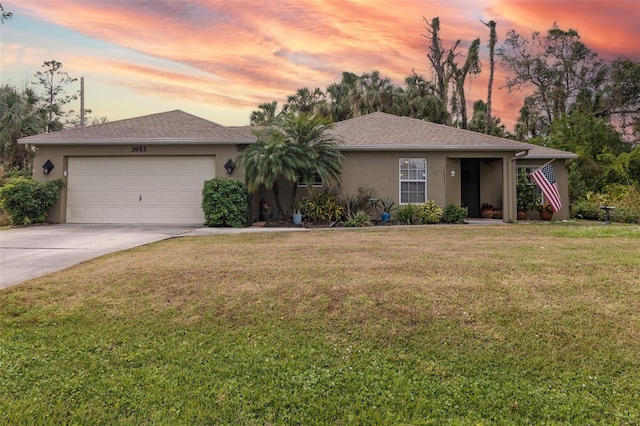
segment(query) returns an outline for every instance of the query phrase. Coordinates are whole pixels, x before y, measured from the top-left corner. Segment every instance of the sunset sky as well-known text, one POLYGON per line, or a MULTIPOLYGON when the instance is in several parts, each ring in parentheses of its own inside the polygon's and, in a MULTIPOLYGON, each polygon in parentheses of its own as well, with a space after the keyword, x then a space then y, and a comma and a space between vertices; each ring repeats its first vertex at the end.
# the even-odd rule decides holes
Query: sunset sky
MULTIPOLYGON (((5 10, 13 13, 13 18, 0 27, 1 82, 21 86, 36 79, 32 76, 48 60, 56 59, 71 76, 85 79, 86 107, 93 110, 92 117, 106 116, 110 121, 170 110, 179 109, 225 125, 248 125, 250 113, 261 103, 276 100, 281 106, 288 95, 303 87, 324 89, 328 84, 339 81, 343 70, 359 74, 376 70, 400 85, 412 70, 431 80, 432 74, 426 55, 427 44, 424 18, 440 17, 445 48, 460 38, 463 52, 474 38, 481 38, 483 72, 468 85, 467 101, 486 100, 488 72, 488 28, 480 21, 496 20, 500 47, 508 30, 513 29, 528 37, 534 31, 546 32, 556 22, 561 29, 577 29, 586 45, 606 60, 622 56, 640 59, 640 0, 528 0, 443 1, 421 0, 274 0, 269 2, 241 0, 0 0, 5 10)), ((511 130, 522 104, 523 93, 508 94, 506 89, 498 89, 506 82, 503 70, 497 66, 493 110, 511 130)), ((79 104, 70 107, 79 111, 79 104)))

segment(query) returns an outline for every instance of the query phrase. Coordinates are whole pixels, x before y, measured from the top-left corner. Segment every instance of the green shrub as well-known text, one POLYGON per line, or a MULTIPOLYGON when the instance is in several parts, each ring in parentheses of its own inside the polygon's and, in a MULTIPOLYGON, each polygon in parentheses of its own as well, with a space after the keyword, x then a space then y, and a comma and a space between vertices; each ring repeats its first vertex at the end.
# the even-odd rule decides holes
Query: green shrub
POLYGON ((432 200, 430 200, 420 206, 421 223, 426 224, 433 224, 438 223, 441 221, 443 214, 443 210, 432 200))
POLYGON ((443 216, 443 211, 432 199, 423 204, 418 205, 416 204, 409 204, 398 207, 395 211, 394 215, 398 223, 410 225, 425 224, 432 224, 439 223, 443 216))
POLYGON ((416 225, 421 223, 420 216, 420 209, 419 205, 411 204, 399 206, 395 211, 394 214, 396 220, 399 224, 410 225, 416 225))
POLYGON ((0 190, 0 203, 4 211, 8 214, 10 222, 14 225, 44 222, 47 214, 51 208, 58 200, 60 189, 65 185, 61 179, 44 182, 39 182, 29 178, 21 177, 16 177, 5 184, 0 190))
POLYGON ((324 191, 311 198, 302 198, 299 205, 304 220, 317 223, 325 223, 339 220, 343 215, 345 211, 345 207, 340 203, 336 194, 329 191, 324 191))
POLYGON ((578 200, 573 202, 570 207, 571 216, 578 219, 599 220, 604 220, 606 214, 599 207, 604 205, 608 205, 616 207, 611 213, 611 220, 615 222, 630 223, 640 223, 640 192, 635 185, 610 184, 600 193, 587 193, 584 199, 578 200))
POLYGON ((593 220, 600 220, 601 218, 602 211, 597 203, 587 200, 580 200, 575 202, 570 205, 570 210, 571 216, 578 219, 593 220))
POLYGON ((238 228, 243 227, 247 224, 248 194, 246 186, 241 182, 235 179, 230 179, 218 177, 210 180, 205 181, 202 193, 202 207, 205 217, 205 225, 213 227, 231 227, 238 228))
POLYGON ((624 206, 612 211, 611 212, 611 220, 615 222, 626 223, 631 223, 640 224, 640 206, 634 207, 630 207, 624 206))
POLYGON ((345 222, 345 226, 350 227, 364 227, 372 225, 372 219, 370 215, 366 212, 361 210, 351 217, 345 222))
POLYGON ((455 224, 458 223, 462 223, 468 215, 468 207, 461 207, 454 204, 448 204, 445 208, 442 217, 442 221, 445 223, 451 223, 455 224))

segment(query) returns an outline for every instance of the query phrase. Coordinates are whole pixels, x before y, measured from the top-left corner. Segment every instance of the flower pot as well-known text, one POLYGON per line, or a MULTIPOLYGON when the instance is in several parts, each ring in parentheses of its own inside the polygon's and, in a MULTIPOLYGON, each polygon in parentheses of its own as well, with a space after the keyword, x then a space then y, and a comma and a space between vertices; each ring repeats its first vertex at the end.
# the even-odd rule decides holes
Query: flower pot
POLYGON ((527 219, 527 215, 526 211, 518 210, 517 213, 517 220, 525 220, 527 219))
POLYGON ((384 212, 381 214, 381 218, 382 222, 388 222, 390 219, 391 215, 388 213, 386 212, 384 212))
POLYGON ((552 219, 553 213, 545 210, 542 210, 538 213, 540 213, 540 218, 541 220, 545 220, 547 221, 552 219))
POLYGON ((293 216, 293 221, 295 225, 300 225, 302 222, 302 214, 300 213, 294 213, 293 216))
POLYGON ((493 218, 494 214, 494 210, 492 209, 481 210, 481 216, 484 218, 493 218))

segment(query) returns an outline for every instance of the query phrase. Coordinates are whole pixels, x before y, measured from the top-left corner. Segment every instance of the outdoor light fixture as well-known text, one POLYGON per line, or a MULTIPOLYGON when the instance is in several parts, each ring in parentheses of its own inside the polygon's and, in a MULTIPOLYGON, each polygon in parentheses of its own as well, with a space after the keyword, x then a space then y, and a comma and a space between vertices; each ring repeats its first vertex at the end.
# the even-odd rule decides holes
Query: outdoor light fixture
POLYGON ((53 163, 49 160, 48 160, 43 164, 42 169, 43 167, 43 173, 46 175, 48 175, 54 168, 55 167, 53 163))
POLYGON ((456 172, 454 172, 456 171, 452 168, 450 172, 451 177, 455 177, 456 172))
POLYGON ((236 168, 236 164, 234 163, 232 159, 229 159, 224 166, 225 169, 230 176, 236 168))

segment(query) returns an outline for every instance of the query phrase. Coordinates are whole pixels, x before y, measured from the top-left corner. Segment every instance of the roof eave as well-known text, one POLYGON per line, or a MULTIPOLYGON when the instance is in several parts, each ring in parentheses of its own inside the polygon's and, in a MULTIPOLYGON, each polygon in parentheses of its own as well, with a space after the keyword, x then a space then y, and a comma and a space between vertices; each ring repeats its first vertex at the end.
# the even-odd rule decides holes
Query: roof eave
POLYGON ((480 146, 466 145, 441 145, 437 146, 421 145, 401 145, 397 146, 391 145, 342 145, 338 148, 342 151, 437 151, 456 152, 479 151, 527 151, 533 147, 518 147, 510 145, 498 146, 490 146, 484 145, 480 146))
POLYGON ((32 140, 26 138, 18 139, 18 144, 41 145, 83 145, 87 144, 94 145, 161 145, 184 144, 195 145, 218 144, 251 144, 257 140, 250 138, 236 138, 232 139, 226 138, 210 138, 206 139, 200 138, 133 138, 99 139, 80 139, 76 140, 60 139, 32 140))
POLYGON ((537 154, 531 153, 525 158, 530 159, 541 159, 545 160, 556 159, 576 159, 579 157, 577 154, 571 153, 546 154, 537 154))

